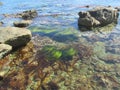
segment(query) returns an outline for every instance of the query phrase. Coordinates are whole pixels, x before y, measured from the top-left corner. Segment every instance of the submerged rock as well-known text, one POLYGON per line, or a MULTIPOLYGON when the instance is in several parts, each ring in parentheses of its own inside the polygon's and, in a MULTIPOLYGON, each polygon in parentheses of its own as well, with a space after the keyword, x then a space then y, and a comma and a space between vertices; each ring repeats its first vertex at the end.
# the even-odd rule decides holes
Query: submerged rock
POLYGON ((87 11, 83 12, 79 12, 79 18, 78 23, 79 27, 87 27, 88 28, 100 26, 104 26, 109 24, 113 22, 116 23, 117 23, 118 15, 118 11, 115 9, 111 7, 97 7, 92 10, 87 11))
POLYGON ((0 59, 10 52, 12 50, 12 46, 5 44, 0 44, 0 59))
POLYGON ((17 21, 13 23, 15 27, 26 27, 30 25, 32 21, 28 20, 24 21, 17 21))
POLYGON ((22 46, 27 44, 31 39, 31 32, 27 29, 22 29, 24 28, 20 29, 22 28, 10 27, 0 27, 0 43, 4 43, 10 45, 14 48, 22 46))
POLYGON ((30 20, 36 17, 38 14, 36 10, 26 10, 28 11, 23 11, 25 12, 21 13, 22 18, 26 20, 30 20))

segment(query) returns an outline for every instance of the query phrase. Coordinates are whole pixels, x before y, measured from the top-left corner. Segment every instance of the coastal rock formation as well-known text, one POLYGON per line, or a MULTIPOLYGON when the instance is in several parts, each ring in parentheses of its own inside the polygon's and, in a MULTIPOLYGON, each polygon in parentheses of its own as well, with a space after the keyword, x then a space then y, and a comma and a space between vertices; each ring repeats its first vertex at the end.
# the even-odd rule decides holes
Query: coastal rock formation
POLYGON ((30 25, 32 21, 30 20, 26 20, 22 21, 17 21, 13 23, 15 27, 26 27, 30 25))
POLYGON ((12 49, 12 46, 5 44, 0 44, 0 60, 4 55, 8 54, 12 49))
POLYGON ((14 27, 0 27, 0 43, 4 43, 10 45, 14 48, 16 48, 27 44, 31 39, 31 32, 27 29, 20 28, 14 27))
POLYGON ((109 24, 113 22, 116 23, 117 23, 118 15, 118 10, 111 7, 97 7, 93 9, 88 11, 80 12, 79 13, 79 18, 78 23, 79 27, 84 27, 88 28, 100 26, 104 26, 109 24))
POLYGON ((22 12, 21 15, 24 20, 30 20, 36 17, 38 14, 36 10, 29 10, 22 12))

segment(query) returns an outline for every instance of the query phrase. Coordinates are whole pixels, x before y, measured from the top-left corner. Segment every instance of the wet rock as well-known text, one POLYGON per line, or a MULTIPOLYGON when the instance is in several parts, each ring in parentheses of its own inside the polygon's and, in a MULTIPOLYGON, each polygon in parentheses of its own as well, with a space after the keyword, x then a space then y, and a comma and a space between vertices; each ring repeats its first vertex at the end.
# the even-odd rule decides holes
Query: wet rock
POLYGON ((78 24, 82 26, 86 26, 91 27, 92 26, 96 26, 100 24, 100 22, 91 16, 89 12, 79 12, 79 15, 80 17, 78 21, 78 24))
POLYGON ((0 22, 0 26, 4 25, 3 24, 3 22, 0 22))
POLYGON ((28 20, 23 20, 25 21, 17 21, 13 23, 15 27, 26 27, 30 25, 32 21, 28 20))
POLYGON ((115 7, 115 10, 116 8, 119 12, 120 11, 120 7, 115 7))
POLYGON ((28 11, 23 11, 25 12, 21 13, 22 18, 26 20, 30 20, 36 17, 38 14, 36 10, 26 10, 28 11))
POLYGON ((117 23, 118 15, 118 11, 115 9, 111 7, 95 7, 97 8, 93 8, 93 10, 91 10, 83 12, 79 12, 79 18, 78 23, 79 27, 83 27, 82 26, 84 27, 91 28, 91 27, 104 26, 109 24, 113 22, 116 23, 117 23))
POLYGON ((12 46, 5 44, 0 44, 0 60, 2 58, 12 50, 12 46))
POLYGON ((13 27, 0 27, 0 43, 3 43, 13 46, 13 48, 21 47, 22 46, 27 44, 31 39, 31 33, 28 29, 24 29, 13 27))
POLYGON ((9 14, 3 14, 4 17, 11 17, 11 15, 9 14))

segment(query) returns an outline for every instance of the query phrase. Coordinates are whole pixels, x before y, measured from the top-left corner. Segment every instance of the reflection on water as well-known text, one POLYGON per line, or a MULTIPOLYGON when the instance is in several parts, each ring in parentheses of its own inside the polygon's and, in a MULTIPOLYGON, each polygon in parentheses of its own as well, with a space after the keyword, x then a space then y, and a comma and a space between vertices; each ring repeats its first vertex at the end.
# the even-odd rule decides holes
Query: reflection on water
POLYGON ((120 32, 120 19, 118 19, 118 25, 110 24, 106 26, 102 27, 94 28, 90 31, 82 31, 82 29, 79 30, 77 24, 78 16, 78 12, 84 10, 90 9, 83 6, 90 5, 90 8, 94 6, 101 5, 109 6, 107 5, 116 6, 120 6, 119 1, 111 0, 107 0, 103 1, 99 0, 76 0, 72 1, 68 0, 58 0, 54 1, 50 0, 25 0, 2 0, 3 4, 0 8, 0 21, 3 21, 5 26, 12 26, 13 22, 21 20, 20 18, 16 18, 6 17, 6 18, 1 14, 9 14, 21 12, 30 9, 34 9, 38 10, 38 17, 34 18, 32 24, 28 27, 33 33, 32 41, 34 45, 34 50, 33 50, 33 45, 30 43, 25 47, 20 50, 16 53, 12 54, 8 57, 5 58, 6 61, 10 60, 15 62, 7 66, 12 67, 12 73, 8 73, 8 77, 4 79, 2 83, 0 83, 1 87, 0 88, 2 90, 3 88, 8 89, 7 86, 12 89, 30 90, 40 89, 41 90, 56 90, 120 90, 120 32), (54 59, 52 58, 57 59, 53 62, 49 62, 54 59), (27 85, 27 89, 26 88, 27 85))

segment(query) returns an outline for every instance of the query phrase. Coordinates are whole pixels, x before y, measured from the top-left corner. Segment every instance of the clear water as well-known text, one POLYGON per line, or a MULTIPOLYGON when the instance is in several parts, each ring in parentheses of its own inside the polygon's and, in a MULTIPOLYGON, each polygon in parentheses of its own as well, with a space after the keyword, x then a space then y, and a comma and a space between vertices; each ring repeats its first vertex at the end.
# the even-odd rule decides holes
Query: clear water
MULTIPOLYGON (((98 0, 72 0, 74 1, 66 0, 54 0, 56 1, 48 0, 43 0, 45 1, 41 0, 0 0, 3 4, 4 5, 0 6, 0 15, 3 14, 8 14, 6 13, 10 14, 17 13, 27 10, 31 9, 35 9, 38 10, 40 18, 37 18, 34 24, 37 24, 41 26, 45 26, 46 28, 46 25, 53 27, 58 27, 60 28, 66 26, 64 27, 69 26, 75 26, 73 27, 77 28, 77 22, 78 16, 78 12, 82 10, 88 10, 83 6, 89 5, 93 7, 94 6, 98 6, 102 5, 106 6, 110 5, 115 7, 116 6, 120 6, 119 0, 102 0, 104 1, 98 0), (58 16, 53 16, 56 14, 58 14, 58 16), (43 16, 45 17, 40 17, 43 16), (44 16, 45 15, 47 16, 44 16)), ((12 25, 13 21, 17 20, 15 19, 10 19, 10 18, 8 19, 3 19, 2 15, 0 18, 0 20, 4 21, 7 25, 12 25), (11 20, 9 22, 9 19, 11 20)))
MULTIPOLYGON (((97 60, 95 56, 96 61, 90 62, 91 63, 92 63, 90 67, 94 65, 94 70, 96 70, 96 71, 92 73, 100 73, 110 75, 114 77, 114 76, 118 71, 118 78, 117 75, 115 76, 117 79, 120 84, 120 81, 120 56, 120 30, 120 18, 118 18, 118 24, 116 25, 112 25, 102 28, 103 32, 92 32, 94 31, 80 32, 82 31, 78 29, 78 24, 77 26, 78 20, 78 11, 89 10, 83 6, 90 5, 90 8, 97 6, 101 6, 101 5, 105 6, 109 6, 110 5, 114 7, 119 7, 120 5, 120 0, 0 0, 3 4, 4 5, 0 6, 0 21, 3 21, 5 24, 5 26, 8 26, 9 24, 11 27, 14 21, 22 20, 19 18, 5 18, 1 15, 4 14, 12 14, 21 12, 27 10, 32 9, 36 9, 38 12, 38 17, 36 17, 33 21, 32 26, 31 24, 28 28, 34 33, 32 34, 40 34, 41 36, 45 36, 49 37, 53 40, 57 41, 58 42, 68 43, 75 42, 80 43, 78 42, 88 45, 92 45, 94 48, 94 50, 96 53, 97 58, 100 58, 97 60), (111 55, 111 58, 107 58, 110 57, 111 55), (108 69, 108 73, 107 71, 108 69)), ((103 90, 118 90, 120 89, 109 89, 109 87, 106 89, 103 90)), ((109 79, 108 81, 104 81, 104 79, 101 79, 106 83, 108 83, 109 79)), ((98 90, 102 90, 104 89, 95 89, 98 90)), ((86 61, 87 64, 90 61, 86 61)), ((84 68, 80 68, 83 69, 84 72, 84 68)))

